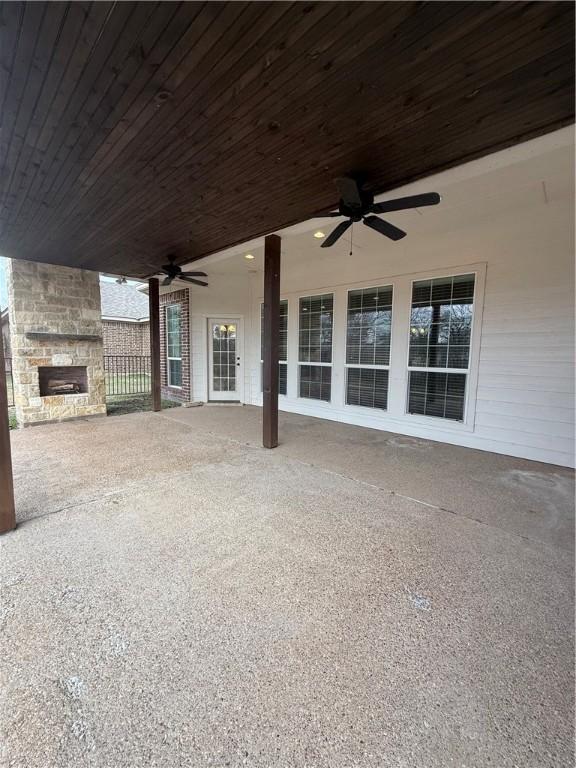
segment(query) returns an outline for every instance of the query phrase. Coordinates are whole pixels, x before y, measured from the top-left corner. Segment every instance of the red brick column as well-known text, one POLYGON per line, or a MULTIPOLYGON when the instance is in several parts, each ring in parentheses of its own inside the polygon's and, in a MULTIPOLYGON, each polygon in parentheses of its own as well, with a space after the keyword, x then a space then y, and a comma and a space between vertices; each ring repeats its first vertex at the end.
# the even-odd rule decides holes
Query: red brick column
POLYGON ((191 399, 190 339, 189 294, 188 288, 169 293, 160 295, 160 319, 161 369, 162 397, 168 399, 185 402, 191 399), (168 386, 166 350, 166 306, 174 304, 179 304, 181 308, 181 343, 182 365, 182 389, 168 386))

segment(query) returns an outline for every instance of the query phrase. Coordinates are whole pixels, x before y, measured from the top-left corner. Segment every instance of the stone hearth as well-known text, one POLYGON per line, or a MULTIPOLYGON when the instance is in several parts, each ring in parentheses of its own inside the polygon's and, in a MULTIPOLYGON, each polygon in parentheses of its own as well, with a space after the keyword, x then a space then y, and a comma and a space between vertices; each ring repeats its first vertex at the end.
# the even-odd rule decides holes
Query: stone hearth
POLYGON ((97 415, 105 415, 106 411, 99 277, 95 272, 23 261, 10 261, 8 270, 9 311, 15 405, 18 426, 97 415), (63 385, 66 381, 73 393, 66 393, 63 385), (54 394, 43 394, 54 391, 59 385, 62 393, 54 394))

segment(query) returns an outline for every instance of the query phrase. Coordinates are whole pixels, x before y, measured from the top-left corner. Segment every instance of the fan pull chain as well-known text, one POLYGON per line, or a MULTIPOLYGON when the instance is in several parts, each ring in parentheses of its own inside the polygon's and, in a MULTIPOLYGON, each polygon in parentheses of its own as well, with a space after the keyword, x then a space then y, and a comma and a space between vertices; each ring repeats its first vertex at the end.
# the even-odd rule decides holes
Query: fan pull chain
POLYGON ((353 254, 353 222, 352 225, 350 229, 350 249, 349 256, 352 256, 353 254))

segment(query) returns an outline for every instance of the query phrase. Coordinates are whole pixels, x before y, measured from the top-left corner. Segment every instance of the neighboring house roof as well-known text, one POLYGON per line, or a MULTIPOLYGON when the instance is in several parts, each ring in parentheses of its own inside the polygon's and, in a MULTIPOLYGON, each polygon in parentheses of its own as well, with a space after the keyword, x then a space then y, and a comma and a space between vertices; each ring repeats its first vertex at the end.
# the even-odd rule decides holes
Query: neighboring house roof
POLYGON ((139 292, 137 286, 100 281, 101 301, 101 313, 103 318, 128 320, 137 321, 148 320, 149 316, 148 297, 139 292))

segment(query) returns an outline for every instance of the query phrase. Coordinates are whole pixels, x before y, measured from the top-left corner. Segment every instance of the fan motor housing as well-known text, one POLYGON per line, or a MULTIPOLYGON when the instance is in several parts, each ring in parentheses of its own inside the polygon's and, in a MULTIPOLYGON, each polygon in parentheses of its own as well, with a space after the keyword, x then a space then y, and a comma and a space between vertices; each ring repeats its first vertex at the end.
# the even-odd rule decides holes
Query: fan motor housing
POLYGON ((347 204, 342 198, 339 202, 339 211, 341 215, 350 218, 355 222, 361 221, 366 214, 370 212, 370 209, 374 201, 374 195, 371 193, 363 190, 359 190, 361 201, 361 206, 355 206, 347 204))

